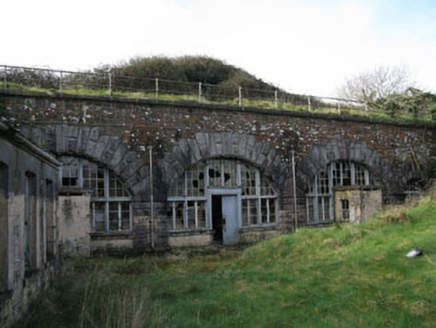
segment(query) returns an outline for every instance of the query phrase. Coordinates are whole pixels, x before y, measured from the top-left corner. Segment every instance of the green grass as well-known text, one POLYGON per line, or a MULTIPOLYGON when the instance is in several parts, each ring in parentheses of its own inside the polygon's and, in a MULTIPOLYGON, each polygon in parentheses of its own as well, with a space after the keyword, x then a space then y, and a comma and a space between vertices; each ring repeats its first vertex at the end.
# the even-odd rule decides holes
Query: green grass
POLYGON ((247 248, 217 249, 213 248, 176 250, 165 255, 126 259, 103 258, 78 260, 69 263, 62 278, 58 280, 51 291, 39 299, 19 327, 262 327, 434 327, 436 320, 436 203, 428 200, 408 211, 392 212, 358 226, 345 225, 323 229, 301 229, 296 234, 282 236, 247 248), (411 259, 405 256, 413 247, 422 247, 425 256, 411 259))
MULTIPOLYGON (((388 113, 377 111, 367 111, 349 108, 345 108, 340 111, 335 108, 324 107, 326 108, 312 108, 312 113, 317 114, 327 114, 340 115, 346 117, 363 117, 375 120, 398 122, 427 123, 434 122, 430 113, 422 113, 418 120, 407 114, 398 114, 392 118, 388 113)), ((62 90, 37 88, 24 86, 16 83, 7 83, 8 89, 13 90, 18 90, 22 92, 38 92, 47 93, 51 95, 58 94, 63 94, 89 96, 109 97, 109 90, 93 90, 84 88, 66 89, 62 90)), ((308 112, 308 106, 296 105, 290 103, 278 102, 277 107, 274 101, 262 100, 255 100, 243 99, 243 106, 266 109, 277 110, 308 112)), ((157 100, 180 102, 185 102, 194 103, 199 102, 198 96, 194 95, 179 95, 160 93, 157 100)), ((156 99, 155 93, 132 92, 125 92, 115 91, 112 95, 113 97, 133 99, 156 99)), ((203 97, 200 103, 239 107, 239 100, 238 98, 219 101, 219 100, 212 101, 203 97)), ((4 83, 0 82, 0 91, 3 87, 4 83)))

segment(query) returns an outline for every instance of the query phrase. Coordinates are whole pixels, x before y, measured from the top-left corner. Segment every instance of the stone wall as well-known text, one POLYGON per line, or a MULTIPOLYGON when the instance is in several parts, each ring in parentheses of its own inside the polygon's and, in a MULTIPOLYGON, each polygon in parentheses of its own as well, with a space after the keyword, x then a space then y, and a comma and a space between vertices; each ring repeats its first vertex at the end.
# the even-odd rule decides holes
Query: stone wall
MULTIPOLYGON (((409 181, 416 179, 424 180, 433 176, 433 161, 435 134, 434 125, 412 124, 376 121, 364 118, 247 108, 239 108, 200 104, 187 104, 137 99, 133 100, 125 99, 71 96, 53 96, 40 94, 31 96, 2 93, 0 97, 8 119, 18 124, 26 136, 58 155, 67 154, 85 157, 104 164, 122 177, 134 195, 135 217, 150 217, 150 195, 154 195, 155 219, 160 225, 158 239, 164 243, 169 241, 165 229, 167 192, 171 185, 188 167, 210 158, 224 157, 243 160, 259 168, 280 192, 280 221, 278 226, 281 232, 292 231, 294 221, 293 180, 290 154, 295 153, 297 198, 297 211, 304 212, 305 204, 305 194, 316 173, 332 161, 348 160, 363 164, 368 168, 377 186, 381 188, 384 202, 394 202, 402 197, 409 181), (152 146, 154 191, 150 193, 149 156, 147 149, 152 146)), ((151 240, 138 233, 142 240, 151 240)), ((304 224, 304 218, 299 217, 300 224, 304 224)), ((140 241, 134 240, 134 244, 141 245, 140 241)))

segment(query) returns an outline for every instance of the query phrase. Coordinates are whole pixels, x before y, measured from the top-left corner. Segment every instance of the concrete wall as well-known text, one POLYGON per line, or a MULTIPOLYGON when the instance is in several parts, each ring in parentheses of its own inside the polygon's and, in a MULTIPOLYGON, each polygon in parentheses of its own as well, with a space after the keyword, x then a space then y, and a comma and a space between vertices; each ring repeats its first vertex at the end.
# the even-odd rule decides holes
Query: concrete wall
POLYGON ((2 185, 0 189, 7 190, 6 201, 2 203, 0 227, 2 237, 0 241, 1 264, 0 315, 0 327, 8 327, 15 321, 19 319, 29 306, 29 302, 37 296, 40 291, 46 289, 54 274, 57 262, 57 220, 55 214, 57 205, 56 188, 48 188, 47 180, 51 182, 51 187, 57 185, 59 163, 51 156, 29 143, 15 131, 0 123, 0 164, 8 170, 2 172, 2 185), (49 190, 53 190, 52 199, 47 194, 49 190), (29 193, 26 194, 26 190, 33 190, 29 193))
POLYGON ((342 222, 341 211, 341 200, 348 200, 349 204, 349 219, 350 223, 359 223, 364 221, 372 216, 376 213, 382 210, 382 194, 380 189, 374 190, 370 190, 362 188, 344 188, 346 187, 334 191, 335 213, 335 218, 336 222, 342 222))
POLYGON ((59 220, 59 239, 61 256, 89 256, 91 251, 90 228, 90 195, 83 195, 81 196, 59 196, 59 204, 57 213, 59 220))

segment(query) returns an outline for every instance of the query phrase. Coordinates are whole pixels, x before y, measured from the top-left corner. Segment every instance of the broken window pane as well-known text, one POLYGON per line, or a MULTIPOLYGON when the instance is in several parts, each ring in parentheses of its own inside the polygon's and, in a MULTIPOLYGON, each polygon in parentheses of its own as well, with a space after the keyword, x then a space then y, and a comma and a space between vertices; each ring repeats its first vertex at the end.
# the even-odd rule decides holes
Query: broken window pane
POLYGON ((223 173, 224 171, 223 180, 223 186, 229 188, 235 188, 237 185, 237 173, 236 171, 237 167, 236 162, 226 160, 228 161, 223 161, 223 173))
POLYGON ((62 186, 67 187, 78 187, 79 185, 79 159, 71 157, 61 157, 61 160, 63 164, 62 169, 62 186))
POLYGON ((243 164, 242 166, 241 164, 241 179, 242 195, 245 196, 252 195, 256 195, 256 169, 253 167, 247 164, 243 164))
POLYGON ((200 165, 198 166, 190 169, 186 171, 187 194, 189 196, 205 196, 205 182, 204 169, 204 165, 200 165))
POLYGON ((176 230, 180 230, 184 229, 184 203, 186 202, 169 202, 169 208, 168 215, 171 219, 172 229, 176 230))
POLYGON ((207 224, 206 216, 208 205, 206 198, 207 194, 206 189, 206 181, 207 179, 209 188, 225 188, 230 189, 241 188, 242 214, 243 225, 256 225, 260 223, 266 223, 277 222, 274 199, 277 199, 277 194, 267 179, 262 177, 258 169, 248 164, 233 160, 217 159, 213 159, 190 168, 184 172, 183 177, 174 182, 169 191, 168 196, 168 200, 171 205, 167 213, 168 218, 172 223, 172 229, 196 229, 205 228, 207 224), (261 196, 270 196, 263 201, 265 212, 263 220, 258 221, 260 201, 261 196), (177 204, 178 210, 175 207, 177 202, 185 205, 185 213, 177 204), (180 225, 183 212, 187 221, 180 225), (268 207, 271 202, 273 210, 268 212, 268 207))
POLYGON ((269 198, 268 200, 269 206, 269 223, 275 223, 276 221, 276 199, 269 198))
POLYGON ((198 201, 198 228, 206 228, 206 201, 198 201))
POLYGON ((351 185, 351 174, 350 163, 348 162, 343 162, 342 165, 342 184, 343 186, 347 186, 351 185))

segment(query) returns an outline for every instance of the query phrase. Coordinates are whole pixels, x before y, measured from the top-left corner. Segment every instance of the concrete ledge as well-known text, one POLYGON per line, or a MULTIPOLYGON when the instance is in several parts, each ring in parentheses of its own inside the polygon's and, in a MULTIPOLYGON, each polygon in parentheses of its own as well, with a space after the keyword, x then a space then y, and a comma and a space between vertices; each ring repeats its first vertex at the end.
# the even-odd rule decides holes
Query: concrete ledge
POLYGON ((242 243, 253 243, 273 238, 281 234, 280 233, 277 229, 273 229, 269 228, 271 229, 265 229, 249 230, 245 231, 240 234, 241 239, 240 239, 242 243))
POLYGON ((200 230, 196 231, 184 231, 170 232, 169 234, 168 243, 170 247, 196 246, 203 246, 211 244, 213 241, 213 231, 207 230, 200 230))

